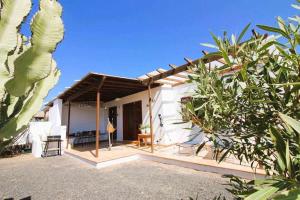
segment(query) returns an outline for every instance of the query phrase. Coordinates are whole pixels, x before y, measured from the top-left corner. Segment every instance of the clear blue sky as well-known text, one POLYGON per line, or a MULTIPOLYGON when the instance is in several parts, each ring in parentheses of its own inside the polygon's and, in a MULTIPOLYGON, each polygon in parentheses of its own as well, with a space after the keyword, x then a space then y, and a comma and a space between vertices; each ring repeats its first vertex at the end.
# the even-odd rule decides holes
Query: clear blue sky
MULTIPOLYGON (((167 68, 170 63, 179 65, 184 63, 183 57, 194 58, 202 56, 201 51, 205 49, 199 43, 212 42, 210 31, 220 36, 224 30, 237 35, 247 23, 252 22, 252 29, 255 24, 262 24, 275 25, 275 16, 281 16, 285 18, 294 15, 298 12, 289 6, 295 1, 285 0, 171 0, 112 0, 108 1, 100 0, 59 0, 63 7, 63 18, 65 26, 65 37, 62 43, 58 46, 55 57, 62 74, 59 82, 49 94, 47 101, 54 97, 66 87, 72 85, 74 80, 79 79, 89 71, 129 77, 136 77, 151 71, 159 67, 167 68)), ((35 0, 34 10, 37 5, 37 0, 35 0)), ((24 33, 29 32, 24 28, 24 33)))

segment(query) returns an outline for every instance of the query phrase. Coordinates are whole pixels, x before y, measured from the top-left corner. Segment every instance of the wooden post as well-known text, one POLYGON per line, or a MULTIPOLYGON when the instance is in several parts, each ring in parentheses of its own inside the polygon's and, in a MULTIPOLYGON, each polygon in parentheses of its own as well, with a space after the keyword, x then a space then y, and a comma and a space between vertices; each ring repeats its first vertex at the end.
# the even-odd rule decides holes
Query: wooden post
POLYGON ((66 132, 67 136, 67 150, 69 146, 69 142, 70 128, 70 117, 71 107, 71 103, 69 100, 68 105, 68 115, 67 130, 67 134, 66 132))
POLYGON ((102 87, 104 84, 104 82, 106 78, 106 76, 103 76, 98 86, 97 91, 96 108, 96 149, 95 147, 96 151, 96 156, 98 159, 99 153, 99 144, 100 136, 99 131, 100 133, 100 101, 101 103, 100 98, 100 91, 102 87))
POLYGON ((149 117, 150 127, 151 143, 151 153, 155 152, 154 151, 154 141, 153 130, 152 111, 152 103, 151 90, 151 86, 152 80, 151 80, 148 85, 148 91, 149 103, 148 101, 149 105, 149 117))
POLYGON ((99 127, 100 119, 100 92, 98 89, 97 93, 96 108, 96 155, 97 159, 99 155, 99 133, 100 125, 99 127))

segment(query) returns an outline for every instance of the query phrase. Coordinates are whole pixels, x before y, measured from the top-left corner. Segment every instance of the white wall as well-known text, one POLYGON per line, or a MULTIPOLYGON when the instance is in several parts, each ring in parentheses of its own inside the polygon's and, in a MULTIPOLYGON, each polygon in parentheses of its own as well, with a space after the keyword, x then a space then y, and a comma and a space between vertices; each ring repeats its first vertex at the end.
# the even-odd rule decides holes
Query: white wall
POLYGON ((192 96, 195 87, 191 84, 183 84, 178 86, 167 89, 164 90, 163 95, 163 116, 165 125, 162 132, 160 137, 161 139, 161 144, 172 144, 186 141, 190 138, 191 130, 188 129, 191 128, 191 123, 183 123, 181 114, 181 98, 184 97, 192 96))
MULTIPOLYGON (((143 91, 120 99, 116 101, 116 100, 105 103, 103 107, 107 108, 116 106, 118 115, 117 118, 117 139, 119 140, 123 140, 123 104, 125 104, 138 101, 142 101, 142 120, 144 124, 149 124, 148 100, 148 91, 143 91)), ((152 89, 152 96, 154 101, 160 102, 161 95, 161 87, 157 87, 157 88, 152 89)), ((155 105, 159 105, 156 103, 154 103, 153 108, 153 118, 155 119, 157 115, 157 109, 155 105)), ((154 132, 158 132, 158 125, 159 121, 155 120, 153 125, 154 127, 154 132)), ((108 115, 108 109, 105 113, 104 119, 106 119, 107 121, 108 115)))
MULTIPOLYGON (((163 144, 169 144, 186 141, 191 131, 184 129, 192 127, 190 123, 181 124, 182 120, 180 113, 181 109, 180 104, 180 98, 187 96, 191 96, 194 86, 190 84, 185 84, 174 87, 163 86, 152 89, 153 105, 153 125, 155 137, 153 141, 163 144), (159 114, 161 114, 163 119, 163 127, 160 126, 159 114)), ((142 101, 142 118, 144 124, 149 124, 148 99, 148 91, 143 91, 120 99, 101 104, 100 121, 100 128, 102 133, 105 132, 108 118, 108 108, 115 106, 117 107, 117 139, 121 141, 123 138, 123 104, 125 104, 137 101, 142 101)), ((95 130, 95 126, 96 110, 95 105, 85 106, 82 104, 75 104, 73 103, 71 107, 70 129, 71 133, 86 130, 95 130)), ((64 104, 62 111, 62 124, 67 126, 68 105, 64 104)))
MULTIPOLYGON (((96 109, 95 105, 91 104, 73 103, 71 103, 70 118, 70 131, 71 133, 79 131, 83 131, 94 130, 96 129, 96 109)), ((68 104, 64 104, 63 106, 62 119, 62 124, 67 126, 68 122, 68 104)), ((105 130, 103 118, 104 112, 103 108, 101 108, 100 111, 100 121, 101 119, 100 128, 100 132, 105 132, 105 130)))
POLYGON ((62 121, 62 100, 60 99, 55 99, 53 103, 53 105, 49 110, 49 120, 53 125, 54 126, 60 126, 62 121))

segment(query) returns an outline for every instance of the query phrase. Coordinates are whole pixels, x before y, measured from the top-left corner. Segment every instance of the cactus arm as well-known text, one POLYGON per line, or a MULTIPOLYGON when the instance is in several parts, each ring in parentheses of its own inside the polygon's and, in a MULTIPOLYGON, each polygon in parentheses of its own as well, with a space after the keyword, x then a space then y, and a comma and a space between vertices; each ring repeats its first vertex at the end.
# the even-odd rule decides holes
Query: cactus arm
POLYGON ((20 110, 16 108, 18 105, 19 99, 21 98, 10 95, 8 99, 9 101, 7 108, 7 117, 9 117, 16 112, 20 110))
POLYGON ((28 14, 31 8, 31 0, 1 0, 0 21, 0 102, 5 94, 5 90, 4 85, 9 78, 9 73, 6 65, 6 61, 9 53, 13 51, 17 44, 17 36, 20 25, 28 14))
POLYGON ((7 91, 12 95, 19 97, 27 94, 30 89, 32 85, 48 76, 51 70, 52 54, 56 47, 59 42, 63 39, 64 31, 63 23, 61 17, 62 9, 59 3, 55 0, 40 0, 40 9, 34 17, 31 24, 32 37, 31 40, 31 47, 19 56, 16 59, 14 63, 14 75, 5 85, 7 91))
POLYGON ((31 44, 25 44, 26 38, 25 40, 25 36, 18 34, 17 39, 17 44, 15 48, 15 51, 7 57, 7 71, 9 72, 9 76, 12 76, 14 72, 14 62, 17 57, 25 50, 29 48, 27 47, 31 44))
POLYGON ((5 138, 9 138, 12 136, 16 136, 20 131, 25 129, 33 116, 33 115, 37 113, 41 107, 43 103, 44 98, 47 96, 49 90, 54 87, 58 80, 60 75, 60 71, 56 69, 56 65, 54 60, 52 63, 52 69, 49 75, 44 79, 38 82, 35 87, 30 93, 30 95, 24 103, 23 107, 19 114, 10 119, 1 129, 0 127, 0 140, 5 138))

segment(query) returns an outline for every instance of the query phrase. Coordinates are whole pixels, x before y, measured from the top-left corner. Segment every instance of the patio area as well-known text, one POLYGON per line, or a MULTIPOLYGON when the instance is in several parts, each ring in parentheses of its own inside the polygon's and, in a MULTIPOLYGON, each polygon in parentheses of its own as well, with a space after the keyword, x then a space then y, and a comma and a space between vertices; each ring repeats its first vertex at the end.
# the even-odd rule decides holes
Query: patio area
POLYGON ((161 163, 170 164, 197 170, 217 173, 222 174, 233 174, 248 178, 259 177, 257 176, 263 177, 266 172, 262 169, 256 169, 256 172, 246 163, 239 164, 237 160, 231 157, 226 158, 224 162, 218 163, 212 156, 212 152, 207 148, 202 149, 198 155, 194 155, 190 148, 185 149, 179 153, 177 145, 164 146, 156 145, 154 147, 154 153, 151 153, 151 146, 146 146, 138 147, 135 142, 120 142, 114 143, 112 149, 108 150, 108 142, 100 142, 99 157, 95 157, 95 146, 93 145, 66 149, 66 154, 79 159, 96 167, 100 168, 135 160, 149 160, 161 163))

